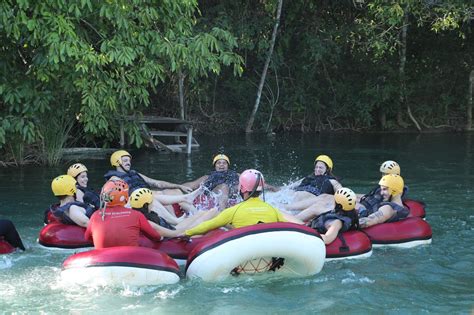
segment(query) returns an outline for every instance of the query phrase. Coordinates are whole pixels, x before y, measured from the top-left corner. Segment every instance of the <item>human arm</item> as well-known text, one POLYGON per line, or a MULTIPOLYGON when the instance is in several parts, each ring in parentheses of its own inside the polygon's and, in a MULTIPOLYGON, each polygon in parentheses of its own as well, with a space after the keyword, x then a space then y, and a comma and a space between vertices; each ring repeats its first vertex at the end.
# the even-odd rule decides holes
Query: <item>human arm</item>
POLYGON ((184 183, 181 185, 191 188, 193 190, 198 189, 201 184, 207 180, 209 176, 207 175, 205 175, 193 181, 184 183))
POLYGON ((68 214, 69 218, 79 226, 87 228, 89 222, 89 218, 85 215, 86 211, 84 208, 74 205, 73 205, 68 209, 68 214))
POLYGON ((333 187, 334 191, 336 191, 343 187, 338 181, 334 179, 330 179, 330 181, 333 187))
POLYGON ((395 213, 395 212, 391 206, 387 205, 380 207, 378 210, 367 217, 359 218, 359 224, 361 228, 365 228, 378 224, 383 223, 391 218, 395 213))
POLYGON ((95 215, 93 214, 91 218, 84 234, 84 239, 87 240, 92 240, 92 227, 94 220, 95 215))
POLYGON ((187 236, 200 235, 204 234, 209 231, 216 229, 225 225, 231 223, 233 215, 236 209, 236 205, 232 207, 224 210, 218 215, 211 220, 205 221, 195 227, 185 231, 185 235, 187 236))
POLYGON ((162 189, 179 189, 186 193, 188 193, 192 191, 193 190, 189 187, 182 185, 154 179, 148 177, 140 173, 139 174, 148 185, 153 188, 162 189))
POLYGON ((143 214, 137 211, 138 217, 139 215, 139 220, 140 230, 146 235, 153 240, 160 241, 161 239, 161 235, 151 226, 149 222, 143 214))
POLYGON ((84 202, 83 198, 84 196, 84 192, 81 191, 83 190, 77 189, 76 192, 76 201, 84 202))
POLYGON ((321 236, 323 240, 326 245, 331 244, 336 238, 340 230, 342 229, 343 225, 341 220, 335 220, 330 223, 326 233, 325 234, 321 234, 321 236))

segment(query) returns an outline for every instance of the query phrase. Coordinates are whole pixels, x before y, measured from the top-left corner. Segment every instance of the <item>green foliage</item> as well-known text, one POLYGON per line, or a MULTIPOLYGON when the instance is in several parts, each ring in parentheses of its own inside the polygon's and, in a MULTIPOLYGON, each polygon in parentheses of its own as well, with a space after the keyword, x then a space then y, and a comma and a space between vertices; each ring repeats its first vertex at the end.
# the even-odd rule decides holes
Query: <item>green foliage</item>
MULTIPOLYGON (((178 112, 177 84, 179 75, 184 75, 188 118, 211 131, 235 130, 247 120, 256 98, 257 87, 270 41, 277 1, 200 1, 190 0, 135 0, 131 1, 49 0, 41 1, 19 0, 0 2, 0 65, 3 75, 0 79, 0 149, 15 160, 28 157, 28 148, 44 148, 66 145, 76 137, 105 146, 118 144, 121 117, 149 111, 155 114, 172 115, 178 112), (53 117, 67 117, 74 127, 69 136, 61 123, 47 123, 53 117), (44 142, 51 133, 64 134, 50 145, 44 142)), ((473 62, 472 5, 462 0, 436 1, 401 0, 393 1, 295 1, 284 1, 280 27, 256 125, 265 127, 273 105, 265 95, 279 95, 273 114, 273 128, 286 130, 365 129, 396 127, 396 119, 401 109, 399 90, 404 81, 406 98, 414 114, 425 127, 459 123, 465 109, 468 78, 473 62), (408 19, 408 29, 404 78, 400 80, 400 32, 408 19), (384 126, 379 123, 381 115, 387 120, 384 126)), ((140 146, 142 142, 138 126, 132 121, 125 123, 125 132, 133 145, 140 146)))
MULTIPOLYGON (((51 117, 67 113, 68 119, 77 118, 85 133, 109 139, 118 139, 117 127, 121 116, 140 112, 150 105, 150 94, 178 68, 184 68, 195 77, 204 76, 209 72, 219 73, 222 66, 231 66, 236 75, 242 72, 240 57, 231 51, 237 46, 234 38, 230 33, 215 27, 208 32, 199 32, 195 30, 197 2, 168 0, 100 1, 83 0, 79 1, 53 0, 37 1, 19 0, 0 2, 0 38, 2 42, 0 52, 0 66, 4 74, 0 80, 0 148, 13 139, 18 137, 25 143, 41 143, 50 131, 39 127, 42 117, 51 117)), ((126 128, 136 145, 141 145, 136 126, 132 122, 126 128)), ((48 128, 59 128, 54 132, 63 132, 62 124, 50 124, 48 128)))

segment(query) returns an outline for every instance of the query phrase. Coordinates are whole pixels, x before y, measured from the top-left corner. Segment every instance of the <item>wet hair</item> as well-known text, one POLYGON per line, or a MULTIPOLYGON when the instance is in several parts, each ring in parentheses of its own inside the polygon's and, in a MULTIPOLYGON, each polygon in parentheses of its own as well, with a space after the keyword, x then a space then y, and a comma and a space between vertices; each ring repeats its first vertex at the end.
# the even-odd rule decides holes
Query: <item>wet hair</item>
POLYGON ((140 208, 133 208, 133 207, 131 208, 142 213, 145 214, 149 212, 149 203, 144 203, 144 205, 140 208))
POLYGON ((345 211, 342 209, 342 205, 336 203, 335 210, 335 212, 342 215, 350 218, 351 220, 351 225, 349 228, 349 230, 358 230, 359 228, 359 219, 357 211, 354 209, 349 211, 345 211))

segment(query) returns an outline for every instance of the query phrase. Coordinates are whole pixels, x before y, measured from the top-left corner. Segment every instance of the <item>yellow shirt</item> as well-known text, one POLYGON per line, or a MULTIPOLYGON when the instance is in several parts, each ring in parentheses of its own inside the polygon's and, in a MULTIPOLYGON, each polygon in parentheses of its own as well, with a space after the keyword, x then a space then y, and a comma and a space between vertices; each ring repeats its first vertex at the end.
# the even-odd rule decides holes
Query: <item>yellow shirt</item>
POLYGON ((249 198, 249 199, 234 206, 226 209, 213 219, 203 222, 197 226, 186 231, 185 235, 190 236, 203 234, 211 230, 230 224, 235 228, 247 226, 256 224, 260 222, 266 223, 279 222, 287 222, 280 211, 257 197, 249 198))

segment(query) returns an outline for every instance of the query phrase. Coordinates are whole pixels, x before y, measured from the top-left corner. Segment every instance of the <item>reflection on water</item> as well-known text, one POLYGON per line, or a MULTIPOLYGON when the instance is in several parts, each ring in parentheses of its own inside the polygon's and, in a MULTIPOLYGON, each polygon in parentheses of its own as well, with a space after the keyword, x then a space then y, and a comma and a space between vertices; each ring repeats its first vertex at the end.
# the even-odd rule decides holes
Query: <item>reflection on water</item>
MULTIPOLYGON (((158 154, 152 151, 132 151, 134 168, 151 177, 173 182, 184 182, 198 178, 211 170, 212 158, 222 145, 231 160, 232 168, 239 172, 247 168, 256 168, 262 171, 267 182, 274 185, 288 184, 312 172, 314 159, 318 154, 329 154, 335 162, 334 171, 344 184, 358 192, 369 191, 379 179, 378 167, 386 159, 396 160, 400 164, 411 198, 424 200, 427 204, 427 220, 433 228, 433 245, 407 249, 382 248, 375 249, 370 259, 338 261, 326 263, 322 272, 314 277, 283 279, 273 277, 241 278, 225 283, 210 284, 184 279, 177 285, 154 287, 87 288, 64 285, 59 276, 62 262, 73 252, 55 251, 43 248, 35 242, 42 225, 42 213, 54 199, 50 191, 50 180, 67 170, 67 163, 55 168, 31 166, 19 169, 0 169, 0 216, 12 219, 23 238, 28 252, 0 256, 0 308, 3 312, 90 313, 102 312, 219 314, 308 312, 393 313, 467 313, 472 310, 474 298, 474 248, 473 237, 474 225, 472 207, 474 203, 473 147, 471 134, 443 135, 290 135, 271 137, 256 135, 251 137, 237 136, 200 137, 201 148, 190 156, 182 155, 158 154)), ((108 160, 82 160, 90 170, 90 185, 97 188, 103 184, 102 175, 109 169, 108 160)), ((291 202, 291 195, 267 193, 266 199, 274 204, 291 202)))

